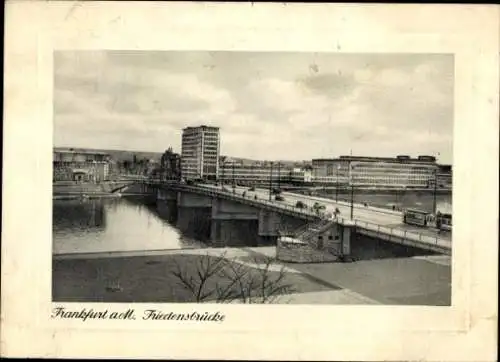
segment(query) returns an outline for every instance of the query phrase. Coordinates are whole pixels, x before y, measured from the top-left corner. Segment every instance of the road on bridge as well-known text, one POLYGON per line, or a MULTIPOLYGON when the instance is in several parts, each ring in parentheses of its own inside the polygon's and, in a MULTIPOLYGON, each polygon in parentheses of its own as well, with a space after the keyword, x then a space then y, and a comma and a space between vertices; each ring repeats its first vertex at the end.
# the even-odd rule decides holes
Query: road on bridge
MULTIPOLYGON (((402 220, 402 213, 384 209, 355 204, 353 215, 354 219, 404 231, 404 230, 416 232, 423 235, 444 240, 451 241, 451 233, 438 233, 437 229, 425 228, 404 224, 402 220)), ((340 217, 346 218, 350 218, 350 204, 343 202, 336 203, 335 200, 287 192, 281 192, 285 201, 274 201, 292 206, 296 205, 297 201, 301 201, 310 208, 317 202, 325 206, 327 212, 333 213, 337 207, 340 212, 340 217)), ((247 195, 251 197, 257 195, 258 199, 265 200, 269 200, 269 189, 256 188, 255 191, 251 191, 246 187, 236 186, 235 191, 240 195, 245 191, 247 195)), ((198 185, 208 188, 221 190, 221 186, 202 184, 198 185)), ((232 191, 232 185, 226 185, 225 187, 228 191, 232 191)), ((271 199, 274 200, 274 194, 271 199)))

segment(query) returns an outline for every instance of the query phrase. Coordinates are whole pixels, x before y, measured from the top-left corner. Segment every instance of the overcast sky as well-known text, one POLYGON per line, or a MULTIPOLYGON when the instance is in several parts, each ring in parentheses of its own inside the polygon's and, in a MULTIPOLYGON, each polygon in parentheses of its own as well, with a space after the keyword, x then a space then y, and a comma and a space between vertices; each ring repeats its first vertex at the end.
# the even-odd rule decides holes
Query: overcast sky
POLYGON ((221 154, 245 158, 302 160, 350 154, 376 156, 439 154, 439 162, 452 163, 453 95, 453 56, 447 55, 304 53, 103 51, 55 52, 54 115, 54 146, 64 146, 161 152, 170 146, 180 152, 181 128, 203 124, 219 126, 221 134, 221 154))

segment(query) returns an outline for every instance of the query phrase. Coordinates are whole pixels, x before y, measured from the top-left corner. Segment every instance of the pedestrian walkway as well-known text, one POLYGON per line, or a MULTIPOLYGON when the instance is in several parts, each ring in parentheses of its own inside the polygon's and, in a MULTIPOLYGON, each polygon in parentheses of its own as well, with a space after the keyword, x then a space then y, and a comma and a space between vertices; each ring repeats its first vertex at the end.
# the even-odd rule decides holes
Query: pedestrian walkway
POLYGON ((236 247, 208 248, 197 248, 175 249, 149 250, 112 251, 108 251, 87 253, 78 253, 54 254, 53 257, 55 260, 80 259, 118 258, 140 256, 157 256, 181 254, 190 255, 205 255, 218 256, 224 253, 228 258, 252 255, 251 253, 263 255, 271 257, 275 256, 275 246, 269 246, 267 247, 244 247, 240 248, 236 247))
POLYGON ((451 256, 447 255, 427 255, 423 256, 414 256, 413 259, 423 260, 436 264, 440 265, 449 266, 451 265, 451 256))

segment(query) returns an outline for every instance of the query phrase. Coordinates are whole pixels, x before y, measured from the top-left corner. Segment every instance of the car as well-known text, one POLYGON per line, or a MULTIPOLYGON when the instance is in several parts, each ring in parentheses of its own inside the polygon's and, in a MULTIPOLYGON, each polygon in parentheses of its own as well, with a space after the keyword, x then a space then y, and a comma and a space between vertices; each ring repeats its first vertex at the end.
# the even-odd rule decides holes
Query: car
POLYGON ((301 201, 297 201, 296 205, 295 206, 295 207, 299 208, 303 209, 301 208, 306 208, 307 206, 301 201))
POLYGON ((249 188, 248 191, 252 191, 250 192, 255 191, 255 186, 254 188, 253 186, 249 188))
POLYGON ((273 188, 272 191, 273 194, 278 195, 281 193, 281 190, 277 188, 273 188))
POLYGON ((322 210, 326 209, 325 205, 319 204, 318 202, 314 202, 316 203, 313 206, 313 208, 318 210, 322 210))
POLYGON ((284 201, 284 197, 280 195, 276 195, 275 198, 276 201, 284 201))

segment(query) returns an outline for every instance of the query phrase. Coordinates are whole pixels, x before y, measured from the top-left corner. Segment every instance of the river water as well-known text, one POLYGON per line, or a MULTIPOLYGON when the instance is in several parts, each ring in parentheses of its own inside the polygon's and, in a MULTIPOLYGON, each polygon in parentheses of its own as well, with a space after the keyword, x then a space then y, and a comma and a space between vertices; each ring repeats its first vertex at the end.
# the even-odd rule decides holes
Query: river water
POLYGON ((176 228, 174 223, 159 216, 154 207, 140 200, 134 200, 124 198, 80 200, 53 200, 53 254, 123 251, 156 250, 190 248, 203 246, 202 242, 184 235, 176 228))
MULTIPOLYGON (((175 204, 167 206, 165 211, 160 212, 154 203, 147 202, 145 198, 104 198, 87 200, 53 200, 53 254, 129 251, 161 250, 200 247, 206 247, 209 236, 209 220, 205 217, 199 220, 192 220, 192 216, 184 215, 177 215, 175 204)), ((420 197, 407 197, 398 201, 404 203, 404 207, 418 207, 424 209, 432 208, 433 196, 424 195, 420 197)), ((386 205, 394 203, 395 195, 358 195, 356 201, 361 202, 360 197, 365 203, 386 205)), ((451 196, 438 195, 438 210, 451 209, 451 196)), ((249 240, 242 242, 247 245, 249 240)))

